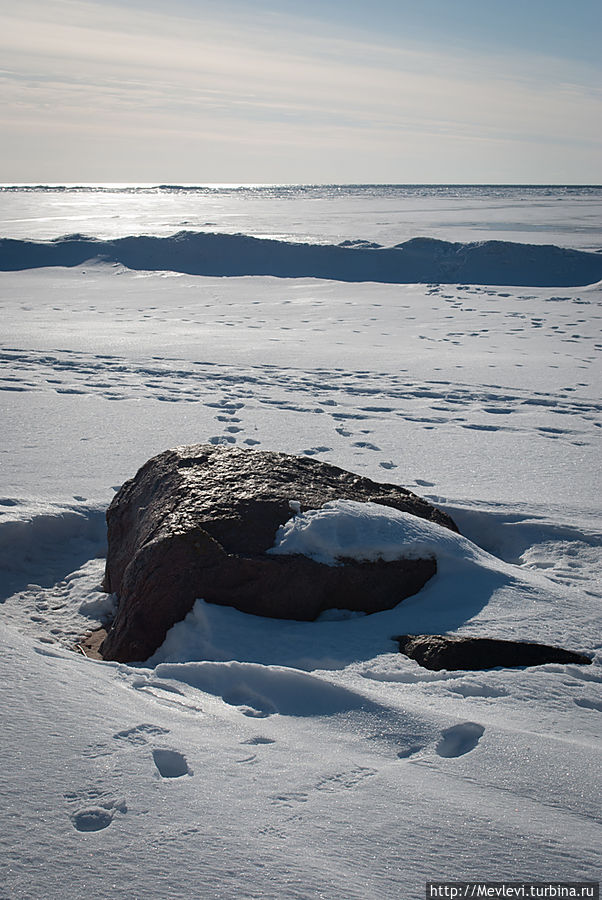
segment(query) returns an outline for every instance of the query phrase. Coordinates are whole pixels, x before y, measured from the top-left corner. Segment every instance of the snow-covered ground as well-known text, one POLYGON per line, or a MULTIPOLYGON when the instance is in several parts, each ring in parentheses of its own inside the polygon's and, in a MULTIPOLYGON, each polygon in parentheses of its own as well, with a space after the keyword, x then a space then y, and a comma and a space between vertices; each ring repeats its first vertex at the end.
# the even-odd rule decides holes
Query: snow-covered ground
MULTIPOLYGON (((0 400, 2 411, 0 514, 2 669, 0 896, 10 898, 342 898, 423 897, 426 880, 598 880, 600 867, 600 718, 602 707, 600 464, 600 285, 558 289, 446 284, 395 285, 265 277, 223 278, 140 271, 94 262, 76 267, 0 273, 0 400), (367 617, 331 614, 314 623, 268 621, 199 601, 145 668, 89 661, 71 649, 77 638, 111 614, 113 599, 99 591, 105 542, 104 511, 116 488, 150 456, 171 446, 205 441, 312 455, 381 481, 397 481, 451 512, 465 537, 435 546, 440 571, 423 590, 390 611, 367 617), (594 663, 480 672, 430 672, 398 653, 392 636, 412 632, 450 633, 543 641, 590 654, 594 663)), ((367 239, 389 246, 420 234, 454 241, 498 238, 599 251, 602 192, 417 191, 403 196, 384 190, 313 193, 280 188, 268 192, 0 193, 2 236, 41 240, 74 231, 104 237, 201 229, 322 242, 367 239)))

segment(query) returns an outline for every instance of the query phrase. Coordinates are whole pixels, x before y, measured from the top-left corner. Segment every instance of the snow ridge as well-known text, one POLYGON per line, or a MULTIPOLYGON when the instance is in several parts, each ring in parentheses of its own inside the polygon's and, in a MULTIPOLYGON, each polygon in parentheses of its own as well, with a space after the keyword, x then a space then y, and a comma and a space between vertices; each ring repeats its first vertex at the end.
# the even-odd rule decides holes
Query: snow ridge
POLYGON ((549 286, 581 286, 602 281, 602 254, 557 247, 553 245, 534 245, 495 240, 469 243, 450 242, 424 237, 417 237, 388 248, 360 241, 346 241, 339 245, 296 243, 254 237, 242 234, 223 234, 183 231, 168 237, 133 235, 113 240, 101 240, 80 234, 67 235, 47 242, 7 239, 0 240, 0 271, 12 271, 51 266, 73 267, 91 260, 118 263, 135 270, 180 272, 194 275, 217 276, 268 275, 285 278, 313 277, 350 282, 409 283, 469 283, 482 285, 549 286))

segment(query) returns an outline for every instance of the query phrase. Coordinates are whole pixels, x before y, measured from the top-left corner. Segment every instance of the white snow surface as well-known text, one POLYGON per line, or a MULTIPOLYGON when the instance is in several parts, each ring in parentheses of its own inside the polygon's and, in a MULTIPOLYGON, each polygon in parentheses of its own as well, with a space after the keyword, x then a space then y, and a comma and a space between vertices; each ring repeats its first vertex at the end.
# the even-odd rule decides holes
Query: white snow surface
POLYGON ((325 503, 320 509, 308 510, 295 516, 278 529, 274 545, 266 552, 278 555, 300 554, 330 566, 341 564, 346 558, 364 561, 412 559, 429 557, 438 559, 445 558, 467 560, 483 554, 469 541, 440 525, 404 512, 374 503, 365 503, 349 500, 336 500, 325 503))
MULTIPOLYGON (((0 273, 0 398, 3 426, 0 442, 0 710, 0 897, 15 898, 362 900, 423 898, 427 881, 572 881, 599 879, 602 698, 600 468, 600 285, 563 289, 360 283, 264 277, 223 278, 128 271, 119 265, 88 264, 74 268, 0 273), (399 483, 448 510, 463 536, 391 510, 341 501, 304 513, 291 495, 291 517, 276 540, 279 552, 308 552, 323 561, 426 550, 437 558, 438 572, 419 593, 387 611, 366 617, 335 609, 314 622, 263 619, 199 600, 143 667, 92 661, 72 649, 84 633, 110 618, 117 598, 101 592, 106 537, 103 513, 115 491, 146 459, 168 447, 203 442, 311 455, 380 481, 399 483), (466 672, 428 671, 399 653, 393 637, 405 633, 445 633, 540 641, 587 653, 593 664, 466 672)), ((331 194, 279 188, 268 193, 0 193, 3 236, 37 239, 76 229, 98 237, 196 226, 318 242, 367 237, 389 246, 418 233, 461 241, 503 232, 504 240, 541 240, 550 233, 561 246, 599 250, 600 206, 595 191, 419 193, 402 197, 386 189, 331 194)))

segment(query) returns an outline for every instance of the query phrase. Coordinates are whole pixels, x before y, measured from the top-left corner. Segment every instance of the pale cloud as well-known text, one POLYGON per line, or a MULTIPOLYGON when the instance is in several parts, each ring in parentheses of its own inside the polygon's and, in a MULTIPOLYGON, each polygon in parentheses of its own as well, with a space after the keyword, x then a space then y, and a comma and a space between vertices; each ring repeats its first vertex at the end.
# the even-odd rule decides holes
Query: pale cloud
MULTIPOLYGON (((552 61, 457 55, 445 47, 379 45, 352 37, 329 38, 297 21, 274 16, 253 22, 201 16, 190 19, 102 4, 59 0, 25 0, 0 14, 3 101, 0 117, 2 132, 11 134, 9 148, 40 134, 40 172, 54 164, 54 179, 162 180, 161 160, 148 150, 149 138, 180 160, 182 181, 196 180, 194 166, 220 168, 202 180, 330 180, 339 150, 344 180, 375 180, 368 167, 386 169, 385 180, 537 180, 530 173, 520 178, 520 147, 525 148, 525 172, 534 168, 530 160, 537 147, 563 180, 593 180, 576 173, 571 179, 568 163, 593 167, 600 135, 601 98, 592 72, 554 60, 554 81, 550 80, 552 61), (89 148, 98 140, 121 145, 112 166, 105 154, 102 175, 94 175, 95 155, 89 148), (83 175, 67 173, 73 143, 88 150, 89 174, 82 159, 77 163, 83 175), (327 158, 323 177, 315 170, 322 152, 327 158), (132 175, 136 161, 153 169, 132 175), (467 177, 462 172, 486 172, 488 163, 492 174, 467 177), (409 166, 419 177, 403 177, 409 166), (359 170, 353 176, 353 153, 359 170)), ((8 151, 4 151, 4 171, 18 170, 8 151)), ((38 180, 33 170, 30 177, 9 175, 1 180, 38 180)), ((164 160, 163 167, 173 171, 173 160, 164 160)))

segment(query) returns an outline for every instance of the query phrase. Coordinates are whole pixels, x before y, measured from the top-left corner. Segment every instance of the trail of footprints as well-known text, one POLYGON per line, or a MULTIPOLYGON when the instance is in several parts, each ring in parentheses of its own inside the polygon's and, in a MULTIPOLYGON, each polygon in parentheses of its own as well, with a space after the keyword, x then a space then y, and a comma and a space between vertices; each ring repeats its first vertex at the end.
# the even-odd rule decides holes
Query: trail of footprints
MULTIPOLYGON (((159 779, 183 779, 194 775, 185 755, 178 750, 164 746, 153 746, 170 733, 169 729, 149 723, 142 723, 115 733, 112 738, 113 746, 103 743, 92 745, 84 755, 93 760, 116 753, 115 745, 146 752, 150 749, 149 766, 151 760, 159 779)), ((87 833, 104 830, 117 818, 127 814, 128 808, 125 799, 101 787, 93 787, 80 791, 70 791, 64 794, 68 815, 74 830, 87 833)), ((462 756, 474 750, 486 729, 475 722, 465 722, 443 730, 434 746, 417 737, 405 735, 393 736, 401 739, 402 747, 397 753, 397 759, 406 760, 432 749, 442 758, 452 758, 462 756)), ((379 773, 377 768, 356 765, 345 769, 325 773, 306 787, 299 789, 275 792, 270 798, 273 805, 287 807, 307 802, 314 792, 336 793, 354 789, 379 773)), ((240 741, 241 745, 261 749, 277 743, 275 739, 260 735, 240 741)), ((256 752, 234 760, 235 764, 252 765, 259 761, 256 752)))
MULTIPOLYGON (((82 832, 91 832, 100 831, 108 827, 117 815, 125 815, 128 811, 125 800, 99 788, 91 788, 87 790, 70 792, 64 795, 70 820, 75 830, 82 832)), ((158 776, 163 779, 171 779, 194 775, 181 751, 166 747, 156 747, 151 750, 151 758, 158 776)), ((113 734, 113 744, 134 748, 146 748, 150 742, 163 738, 170 730, 146 722, 113 734)), ((115 747, 103 743, 91 746, 84 755, 91 759, 112 755, 115 751, 115 747)))
MULTIPOLYGON (((349 439, 358 452, 381 452, 381 448, 371 440, 375 420, 407 421, 428 430, 443 426, 486 431, 531 431, 531 413, 539 412, 558 417, 558 423, 535 426, 540 437, 552 440, 564 439, 580 446, 586 443, 592 426, 601 427, 602 402, 576 397, 574 385, 552 394, 494 385, 472 385, 433 379, 423 382, 413 381, 406 369, 397 372, 347 371, 340 368, 304 370, 275 366, 229 366, 200 362, 154 358, 148 361, 134 362, 121 357, 64 350, 46 353, 14 348, 0 351, 0 362, 11 368, 0 380, 0 391, 52 391, 67 395, 98 395, 111 402, 135 398, 175 403, 199 403, 213 413, 218 432, 207 439, 214 444, 257 446, 262 442, 247 431, 243 420, 245 405, 330 417, 333 434, 349 439), (530 412, 524 424, 520 412, 530 412), (571 419, 571 428, 564 424, 568 415, 571 419)), ((312 457, 333 449, 323 444, 306 448, 304 454, 312 457)), ((379 464, 385 469, 395 468, 395 462, 384 460, 379 464)), ((588 387, 585 382, 576 387, 588 387)))

